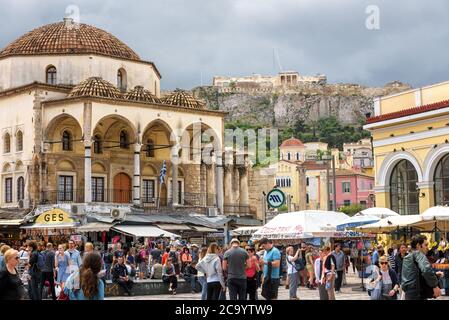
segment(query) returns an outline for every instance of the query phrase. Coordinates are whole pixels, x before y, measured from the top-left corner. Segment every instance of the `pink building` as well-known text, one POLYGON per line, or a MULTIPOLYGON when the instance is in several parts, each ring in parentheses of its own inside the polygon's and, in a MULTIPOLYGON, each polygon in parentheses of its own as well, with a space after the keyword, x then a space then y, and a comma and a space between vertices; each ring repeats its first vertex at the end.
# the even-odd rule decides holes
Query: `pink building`
MULTIPOLYGON (((374 206, 374 177, 360 172, 353 172, 355 171, 336 169, 336 194, 337 208, 354 204, 359 204, 368 208, 374 206)), ((333 189, 332 185, 333 181, 332 170, 330 176, 330 191, 331 193, 330 198, 331 204, 333 201, 333 189)))

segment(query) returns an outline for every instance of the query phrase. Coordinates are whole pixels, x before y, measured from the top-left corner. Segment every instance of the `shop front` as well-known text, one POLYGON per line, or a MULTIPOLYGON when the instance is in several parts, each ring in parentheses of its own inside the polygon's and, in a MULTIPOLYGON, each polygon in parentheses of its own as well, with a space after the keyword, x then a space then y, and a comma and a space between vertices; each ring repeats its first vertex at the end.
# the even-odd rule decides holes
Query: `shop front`
POLYGON ((55 208, 44 212, 37 217, 32 225, 22 225, 20 228, 26 232, 27 239, 49 242, 56 244, 67 243, 70 239, 71 235, 77 234, 76 230, 80 223, 71 217, 70 214, 63 210, 55 208))

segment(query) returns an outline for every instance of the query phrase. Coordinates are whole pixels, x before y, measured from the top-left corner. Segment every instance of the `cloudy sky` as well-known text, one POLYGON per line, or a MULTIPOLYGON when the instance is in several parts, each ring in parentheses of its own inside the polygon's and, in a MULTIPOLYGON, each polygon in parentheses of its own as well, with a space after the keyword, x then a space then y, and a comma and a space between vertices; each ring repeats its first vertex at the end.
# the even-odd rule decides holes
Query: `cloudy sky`
POLYGON ((0 0, 0 48, 4 46, 26 32, 41 25, 62 20, 69 5, 75 5, 80 9, 80 22, 91 24, 111 32, 137 52, 143 59, 155 62, 161 72, 163 89, 183 88, 188 89, 201 84, 210 84, 214 75, 248 75, 253 73, 272 74, 279 72, 279 63, 273 59, 273 49, 278 52, 280 64, 284 70, 295 70, 304 75, 326 73, 329 82, 347 82, 378 86, 394 80, 405 82, 415 87, 449 79, 449 0, 424 1, 420 0, 198 0, 123 0, 0 0), (366 25, 376 27, 377 20, 371 19, 375 13, 370 9, 374 4, 379 10, 379 30, 369 30, 366 25))

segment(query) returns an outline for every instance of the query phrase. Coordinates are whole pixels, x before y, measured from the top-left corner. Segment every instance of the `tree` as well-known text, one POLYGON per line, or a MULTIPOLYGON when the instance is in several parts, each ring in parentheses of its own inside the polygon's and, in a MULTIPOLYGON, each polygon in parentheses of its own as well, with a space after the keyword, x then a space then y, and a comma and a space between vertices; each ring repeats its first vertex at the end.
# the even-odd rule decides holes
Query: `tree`
POLYGON ((350 204, 352 205, 340 207, 338 210, 350 216, 352 216, 359 212, 363 210, 364 208, 362 205, 358 204, 350 204))

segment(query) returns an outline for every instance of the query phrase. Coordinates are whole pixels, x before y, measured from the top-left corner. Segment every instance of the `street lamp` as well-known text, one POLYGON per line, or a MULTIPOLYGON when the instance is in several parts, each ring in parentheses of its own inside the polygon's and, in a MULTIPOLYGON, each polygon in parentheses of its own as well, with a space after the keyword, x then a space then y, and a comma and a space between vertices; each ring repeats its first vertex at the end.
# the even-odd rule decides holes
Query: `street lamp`
POLYGON ((327 177, 327 189, 328 201, 327 208, 328 206, 328 211, 330 211, 329 200, 330 196, 329 183, 329 163, 332 162, 333 178, 333 205, 331 209, 335 211, 336 211, 337 207, 336 200, 336 176, 335 163, 335 159, 333 155, 325 154, 324 154, 321 159, 323 161, 327 163, 326 171, 327 177))

